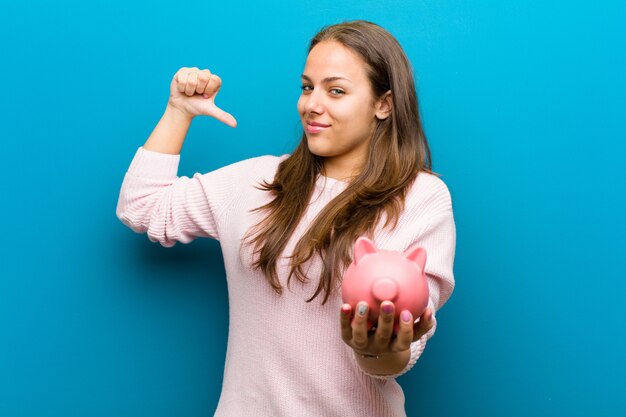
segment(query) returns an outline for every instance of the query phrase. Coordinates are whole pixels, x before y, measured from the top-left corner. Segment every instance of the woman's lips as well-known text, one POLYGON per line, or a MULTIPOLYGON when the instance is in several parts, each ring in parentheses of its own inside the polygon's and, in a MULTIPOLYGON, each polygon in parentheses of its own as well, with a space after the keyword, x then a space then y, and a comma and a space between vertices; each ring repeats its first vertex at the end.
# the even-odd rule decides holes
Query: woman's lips
POLYGON ((322 124, 320 123, 307 121, 306 124, 306 130, 307 132, 312 134, 319 133, 331 126, 329 125, 322 124))

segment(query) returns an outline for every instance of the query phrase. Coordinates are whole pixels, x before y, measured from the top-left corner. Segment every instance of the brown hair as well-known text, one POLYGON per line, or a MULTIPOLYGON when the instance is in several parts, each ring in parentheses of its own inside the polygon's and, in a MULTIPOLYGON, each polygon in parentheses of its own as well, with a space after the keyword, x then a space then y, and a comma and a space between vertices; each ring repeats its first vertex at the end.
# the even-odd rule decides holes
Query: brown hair
MULTIPOLYGON (((359 20, 324 27, 311 41, 308 51, 322 41, 336 41, 355 52, 364 60, 374 95, 378 99, 391 90, 392 112, 386 119, 378 121, 370 142, 368 160, 362 170, 343 191, 322 209, 296 245, 291 258, 291 268, 287 283, 295 276, 302 283, 309 282, 302 267, 316 254, 322 258, 323 270, 315 293, 307 302, 311 301, 324 291, 323 305, 327 302, 332 291, 338 287, 345 269, 351 261, 353 245, 358 236, 371 236, 384 213, 385 227, 395 228, 404 204, 406 192, 420 171, 432 172, 429 147, 422 128, 411 66, 399 43, 388 31, 370 22, 359 20)), ((274 196, 272 201, 254 210, 267 213, 264 219, 249 231, 245 240, 254 245, 255 260, 253 266, 264 273, 269 283, 279 295, 283 289, 278 279, 276 266, 292 233, 301 220, 323 165, 323 159, 309 151, 304 132, 300 143, 291 156, 280 164, 272 183, 265 182, 258 187, 274 196)))

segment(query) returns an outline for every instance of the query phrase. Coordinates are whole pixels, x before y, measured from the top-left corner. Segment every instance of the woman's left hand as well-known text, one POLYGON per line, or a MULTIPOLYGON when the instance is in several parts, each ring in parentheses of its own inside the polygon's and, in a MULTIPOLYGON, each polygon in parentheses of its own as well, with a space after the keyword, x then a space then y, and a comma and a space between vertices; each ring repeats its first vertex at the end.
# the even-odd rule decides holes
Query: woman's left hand
POLYGON ((343 341, 351 347, 359 355, 381 355, 402 352, 410 349, 410 344, 420 338, 432 328, 435 322, 431 309, 427 308, 416 324, 412 315, 407 309, 400 314, 398 335, 393 334, 395 305, 389 301, 382 302, 380 306, 380 313, 376 327, 368 331, 367 327, 369 307, 366 301, 358 302, 353 316, 351 304, 343 304, 341 311, 341 333, 343 341))

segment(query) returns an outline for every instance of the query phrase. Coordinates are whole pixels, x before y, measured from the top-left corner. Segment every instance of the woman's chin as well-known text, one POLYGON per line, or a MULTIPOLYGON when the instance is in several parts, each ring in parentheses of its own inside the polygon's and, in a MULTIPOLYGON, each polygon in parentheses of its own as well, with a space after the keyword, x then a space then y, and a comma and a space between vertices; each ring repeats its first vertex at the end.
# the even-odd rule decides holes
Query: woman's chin
POLYGON ((332 156, 332 151, 326 147, 322 146, 321 147, 319 143, 315 143, 315 138, 312 142, 311 140, 307 138, 307 145, 310 152, 315 155, 319 157, 327 157, 332 156))

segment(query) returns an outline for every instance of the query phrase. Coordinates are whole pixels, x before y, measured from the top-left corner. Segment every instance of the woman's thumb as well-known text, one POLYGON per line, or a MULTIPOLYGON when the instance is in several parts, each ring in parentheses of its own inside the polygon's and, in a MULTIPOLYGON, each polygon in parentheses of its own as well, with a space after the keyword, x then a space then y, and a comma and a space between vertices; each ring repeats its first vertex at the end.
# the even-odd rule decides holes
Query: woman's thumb
MULTIPOLYGON (((234 128, 237 126, 237 122, 235 118, 230 114, 224 111, 218 107, 214 103, 210 110, 209 115, 222 122, 234 128)), ((206 94, 202 94, 205 99, 207 99, 210 97, 206 94)))
POLYGON ((216 109, 215 107, 216 112, 214 115, 215 118, 220 121, 234 128, 237 126, 237 122, 235 118, 230 114, 216 107, 216 109))

